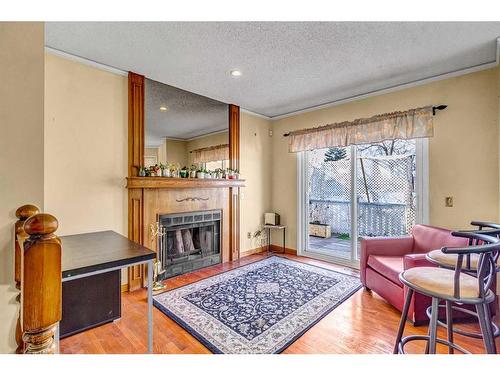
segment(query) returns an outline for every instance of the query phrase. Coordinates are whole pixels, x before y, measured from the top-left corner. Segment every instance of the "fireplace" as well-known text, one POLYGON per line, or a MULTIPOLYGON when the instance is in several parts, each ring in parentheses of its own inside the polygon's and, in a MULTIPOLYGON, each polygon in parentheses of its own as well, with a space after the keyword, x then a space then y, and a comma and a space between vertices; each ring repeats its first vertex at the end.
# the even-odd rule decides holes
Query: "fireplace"
POLYGON ((209 210, 196 212, 159 215, 159 222, 162 235, 159 239, 158 254, 159 259, 165 272, 161 277, 164 279, 216 264, 221 263, 221 220, 222 214, 221 210, 209 210))

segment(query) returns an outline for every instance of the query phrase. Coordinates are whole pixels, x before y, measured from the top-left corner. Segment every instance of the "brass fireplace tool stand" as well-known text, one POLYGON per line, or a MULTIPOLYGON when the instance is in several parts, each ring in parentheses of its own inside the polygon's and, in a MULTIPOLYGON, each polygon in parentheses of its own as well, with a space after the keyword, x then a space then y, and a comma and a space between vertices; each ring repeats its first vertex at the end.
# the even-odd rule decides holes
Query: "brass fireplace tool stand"
POLYGON ((161 243, 161 238, 165 236, 166 233, 165 228, 161 227, 158 222, 155 224, 150 224, 151 238, 151 244, 153 245, 155 239, 158 239, 158 243, 157 256, 153 263, 153 293, 157 294, 161 291, 166 288, 166 285, 158 279, 158 278, 166 272, 163 268, 162 262, 163 254, 161 243))

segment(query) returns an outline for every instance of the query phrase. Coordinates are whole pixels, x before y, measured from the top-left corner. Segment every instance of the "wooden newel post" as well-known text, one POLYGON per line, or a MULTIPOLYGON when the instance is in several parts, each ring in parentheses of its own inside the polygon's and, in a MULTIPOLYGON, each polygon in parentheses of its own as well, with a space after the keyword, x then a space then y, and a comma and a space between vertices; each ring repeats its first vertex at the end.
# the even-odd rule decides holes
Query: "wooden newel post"
POLYGON ((51 354, 56 353, 56 339, 57 327, 62 315, 62 301, 61 241, 54 233, 58 227, 58 220, 50 214, 36 214, 25 221, 24 230, 29 236, 24 243, 21 300, 21 306, 23 353, 28 354, 51 354))
MULTIPOLYGON (((39 213, 39 208, 33 205, 29 204, 21 206, 17 209, 15 214, 18 220, 15 224, 14 259, 14 277, 16 288, 21 290, 21 282, 23 255, 22 249, 24 240, 28 237, 24 230, 24 224, 27 218, 39 213)), ((22 353, 23 347, 21 321, 21 316, 19 315, 16 325, 16 331, 15 335, 17 346, 16 353, 22 353)), ((16 299, 19 303, 21 297, 19 293, 16 299)))
POLYGON ((15 224, 15 271, 14 276, 17 289, 21 290, 21 274, 22 254, 21 250, 22 244, 27 235, 24 230, 24 224, 27 219, 32 216, 39 213, 39 208, 33 205, 29 204, 21 206, 17 209, 15 214, 18 220, 15 224))

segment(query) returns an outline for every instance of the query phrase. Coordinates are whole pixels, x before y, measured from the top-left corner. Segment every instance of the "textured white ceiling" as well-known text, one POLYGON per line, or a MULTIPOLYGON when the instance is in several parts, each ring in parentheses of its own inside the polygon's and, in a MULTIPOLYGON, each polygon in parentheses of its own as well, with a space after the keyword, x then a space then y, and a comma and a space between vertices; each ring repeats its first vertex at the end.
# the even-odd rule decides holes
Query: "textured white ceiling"
POLYGON ((191 22, 110 22, 102 23, 66 22, 62 23, 48 22, 46 26, 46 45, 73 54, 124 70, 137 72, 155 80, 224 102, 236 104, 246 109, 271 117, 377 90, 489 62, 495 61, 496 38, 500 36, 500 22, 479 23, 421 22, 402 23, 380 22, 191 22), (236 68, 243 72, 243 76, 234 79, 228 72, 236 68))
POLYGON ((148 79, 145 80, 145 143, 147 147, 157 147, 161 145, 165 137, 184 139, 188 139, 228 129, 228 108, 227 104, 148 79), (167 111, 160 111, 161 106, 167 107, 167 111))

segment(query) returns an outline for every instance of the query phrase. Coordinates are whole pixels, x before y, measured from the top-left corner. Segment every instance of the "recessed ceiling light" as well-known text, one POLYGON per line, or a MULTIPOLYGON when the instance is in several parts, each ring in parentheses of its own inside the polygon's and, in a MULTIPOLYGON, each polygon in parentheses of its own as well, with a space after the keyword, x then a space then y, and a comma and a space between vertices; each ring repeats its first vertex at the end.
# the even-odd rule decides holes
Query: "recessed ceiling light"
POLYGON ((159 111, 166 111, 169 109, 165 106, 161 106, 159 109, 161 110, 159 111))
POLYGON ((238 70, 231 70, 230 73, 233 77, 238 77, 242 75, 242 72, 238 70))

